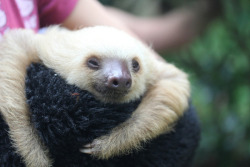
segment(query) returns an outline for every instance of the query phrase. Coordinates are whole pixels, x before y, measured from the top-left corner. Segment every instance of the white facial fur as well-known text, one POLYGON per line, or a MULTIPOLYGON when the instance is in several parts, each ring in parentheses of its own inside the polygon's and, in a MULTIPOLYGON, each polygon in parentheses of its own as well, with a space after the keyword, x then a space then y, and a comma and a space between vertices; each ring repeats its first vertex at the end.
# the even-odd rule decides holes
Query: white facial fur
POLYGON ((49 35, 54 32, 51 30, 40 39, 48 42, 40 42, 44 45, 39 45, 39 50, 40 56, 45 65, 54 69, 66 79, 69 84, 73 84, 94 94, 99 99, 105 102, 110 102, 105 99, 103 99, 100 93, 93 89, 93 82, 100 76, 100 72, 91 70, 86 66, 86 62, 89 57, 95 56, 101 59, 109 59, 107 58, 119 59, 127 62, 128 67, 131 73, 132 83, 129 93, 124 96, 119 102, 127 102, 138 98, 143 95, 146 91, 149 65, 149 58, 145 59, 151 53, 149 49, 136 39, 114 28, 98 26, 84 29, 73 33, 66 30, 60 30, 58 34, 58 29, 54 29, 57 31, 57 35, 49 35), (135 57, 140 65, 140 69, 136 74, 132 70, 132 61, 135 57), (54 59, 54 61, 50 61, 49 59, 54 59), (46 61, 47 57, 49 61, 46 61))

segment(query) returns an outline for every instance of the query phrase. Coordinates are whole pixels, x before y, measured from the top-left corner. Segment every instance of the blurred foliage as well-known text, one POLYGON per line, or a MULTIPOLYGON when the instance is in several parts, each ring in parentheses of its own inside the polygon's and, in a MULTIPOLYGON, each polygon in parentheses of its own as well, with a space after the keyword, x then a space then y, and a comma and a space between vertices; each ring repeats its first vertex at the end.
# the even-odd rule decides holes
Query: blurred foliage
POLYGON ((166 56, 168 60, 189 72, 192 85, 192 96, 193 102, 197 109, 202 125, 202 138, 199 149, 197 153, 195 163, 197 167, 215 166, 218 167, 248 167, 250 164, 250 1, 246 0, 232 1, 234 0, 222 0, 223 10, 221 16, 208 27, 207 31, 196 40, 189 47, 166 56))
POLYGON ((250 108, 250 86, 249 79, 250 77, 248 52, 241 50, 241 46, 236 46, 240 44, 227 33, 224 26, 220 23, 216 23, 216 25, 213 25, 212 32, 206 33, 205 36, 195 42, 189 49, 176 54, 176 57, 169 59, 180 67, 185 69, 189 72, 192 84, 193 101, 199 113, 203 127, 202 141, 200 150, 203 154, 198 154, 200 159, 203 163, 206 160, 211 163, 211 159, 217 158, 215 161, 222 161, 222 158, 225 158, 228 167, 235 159, 233 158, 243 158, 250 160, 250 108), (217 51, 216 48, 222 49, 217 51))
MULTIPOLYGON (((222 8, 221 16, 210 24, 205 32, 190 45, 187 48, 164 54, 168 61, 172 62, 189 73, 192 86, 192 99, 200 117, 202 129, 202 138, 199 149, 197 151, 195 162, 195 166, 200 167, 246 167, 250 166, 250 0, 222 0, 222 8)), ((188 2, 187 0, 162 0, 161 3, 168 9, 182 4, 188 2)))

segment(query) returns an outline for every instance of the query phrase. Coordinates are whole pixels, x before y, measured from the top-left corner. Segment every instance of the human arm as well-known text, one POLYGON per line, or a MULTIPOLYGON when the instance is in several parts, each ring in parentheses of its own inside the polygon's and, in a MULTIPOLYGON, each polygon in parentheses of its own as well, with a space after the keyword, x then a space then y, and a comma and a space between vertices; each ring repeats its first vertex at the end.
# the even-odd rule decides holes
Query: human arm
POLYGON ((105 7, 95 0, 79 0, 75 8, 71 14, 62 24, 64 26, 73 29, 97 25, 103 25, 112 26, 123 30, 140 39, 145 43, 152 45, 155 50, 159 51, 166 50, 174 48, 178 48, 188 43, 194 39, 206 26, 213 17, 218 13, 220 6, 218 1, 212 0, 206 0, 198 1, 191 5, 176 9, 171 12, 164 14, 164 15, 152 18, 146 18, 138 17, 118 9, 117 8, 105 7))

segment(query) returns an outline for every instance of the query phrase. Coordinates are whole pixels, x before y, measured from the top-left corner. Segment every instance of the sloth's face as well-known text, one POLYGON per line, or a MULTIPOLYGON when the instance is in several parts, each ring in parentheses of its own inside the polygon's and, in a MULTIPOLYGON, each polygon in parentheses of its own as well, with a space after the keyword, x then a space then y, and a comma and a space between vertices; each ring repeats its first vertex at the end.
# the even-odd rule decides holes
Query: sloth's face
POLYGON ((88 91, 96 96, 96 98, 104 102, 119 103, 127 102, 138 99, 145 93, 150 76, 148 75, 154 75, 149 73, 150 63, 148 58, 151 53, 149 48, 136 39, 123 32, 110 27, 95 27, 91 28, 88 28, 72 32, 63 32, 55 37, 60 37, 59 43, 57 38, 52 39, 54 44, 50 51, 45 52, 54 55, 60 55, 59 60, 63 58, 62 63, 56 61, 56 64, 61 66, 62 75, 67 81, 70 84, 76 85, 80 88, 88 91))
POLYGON ((96 96, 100 99, 105 102, 117 103, 127 101, 127 99, 131 100, 133 94, 137 92, 136 88, 138 83, 137 80, 138 75, 140 75, 141 71, 141 65, 139 61, 138 57, 132 57, 127 59, 127 60, 119 58, 91 55, 86 59, 85 64, 89 71, 92 76, 90 84, 91 89, 96 96))

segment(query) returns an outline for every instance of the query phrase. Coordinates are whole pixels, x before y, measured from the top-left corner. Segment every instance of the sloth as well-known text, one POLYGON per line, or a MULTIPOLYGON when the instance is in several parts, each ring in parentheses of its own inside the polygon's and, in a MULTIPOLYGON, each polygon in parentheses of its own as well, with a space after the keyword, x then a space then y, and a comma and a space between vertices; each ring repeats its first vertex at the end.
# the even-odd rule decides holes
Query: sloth
POLYGON ((185 110, 188 106, 188 101, 190 94, 189 82, 186 74, 175 66, 155 57, 152 49, 133 37, 120 30, 111 27, 101 26, 91 27, 74 31, 70 31, 57 26, 48 28, 46 34, 36 34, 30 30, 12 30, 6 33, 0 44, 0 112, 9 127, 9 134, 13 144, 17 152, 22 158, 27 167, 41 167, 52 166, 53 160, 50 158, 49 151, 41 141, 30 121, 30 117, 29 108, 26 102, 25 91, 25 83, 26 69, 32 62, 38 62, 52 69, 59 75, 69 84, 74 85, 93 94, 97 100, 106 103, 125 103, 141 98, 143 99, 137 108, 127 120, 113 129, 109 133, 94 140, 93 142, 83 146, 79 151, 90 154, 94 157, 101 159, 108 159, 112 157, 129 153, 133 150, 137 150, 141 148, 142 144, 164 133, 170 132, 178 119, 182 116, 185 110))

